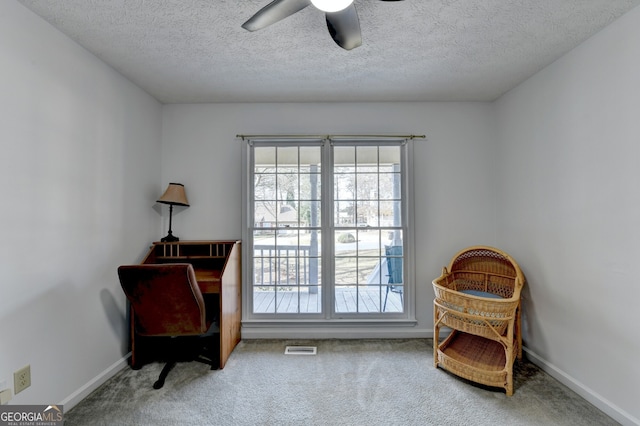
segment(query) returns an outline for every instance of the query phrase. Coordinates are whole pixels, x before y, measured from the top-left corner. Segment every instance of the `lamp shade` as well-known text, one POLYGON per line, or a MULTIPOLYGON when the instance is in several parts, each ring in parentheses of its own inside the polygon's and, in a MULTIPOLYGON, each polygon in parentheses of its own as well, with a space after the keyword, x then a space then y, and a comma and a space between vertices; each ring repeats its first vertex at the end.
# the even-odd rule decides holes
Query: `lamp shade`
POLYGON ((170 183, 163 195, 156 201, 164 204, 172 205, 189 206, 189 203, 186 197, 185 189, 183 184, 179 183, 170 183))

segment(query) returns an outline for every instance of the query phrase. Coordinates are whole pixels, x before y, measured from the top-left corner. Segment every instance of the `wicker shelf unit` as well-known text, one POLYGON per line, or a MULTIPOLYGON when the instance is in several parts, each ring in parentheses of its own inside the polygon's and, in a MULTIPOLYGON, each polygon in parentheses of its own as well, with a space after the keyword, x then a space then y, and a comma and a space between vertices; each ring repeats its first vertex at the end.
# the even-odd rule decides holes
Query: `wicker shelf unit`
POLYGON ((520 322, 520 296, 525 280, 518 264, 505 252, 488 246, 475 246, 463 250, 454 256, 448 268, 444 268, 442 275, 432 282, 435 294, 434 305, 434 365, 466 379, 485 385, 504 388, 509 397, 513 392, 513 364, 516 358, 522 358, 522 342, 520 322), (444 341, 440 343, 440 330, 443 326, 452 331, 444 341))

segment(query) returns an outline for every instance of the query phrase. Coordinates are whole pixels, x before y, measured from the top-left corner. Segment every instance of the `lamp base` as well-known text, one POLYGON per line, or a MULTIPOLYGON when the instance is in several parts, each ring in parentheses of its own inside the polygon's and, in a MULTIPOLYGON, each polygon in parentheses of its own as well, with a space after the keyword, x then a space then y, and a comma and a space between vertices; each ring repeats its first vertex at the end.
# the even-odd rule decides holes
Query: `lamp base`
POLYGON ((161 242, 175 242, 179 241, 179 238, 174 236, 170 233, 167 236, 161 239, 161 242))

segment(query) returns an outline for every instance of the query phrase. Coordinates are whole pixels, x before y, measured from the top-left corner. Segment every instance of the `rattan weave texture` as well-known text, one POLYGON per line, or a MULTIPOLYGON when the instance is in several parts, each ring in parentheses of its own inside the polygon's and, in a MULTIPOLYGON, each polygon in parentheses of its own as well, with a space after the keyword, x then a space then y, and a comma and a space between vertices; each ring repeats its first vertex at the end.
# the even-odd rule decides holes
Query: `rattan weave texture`
POLYGON ((434 343, 434 364, 464 378, 490 386, 504 387, 508 396, 513 393, 513 362, 522 356, 522 344, 520 320, 520 296, 525 280, 518 264, 506 253, 496 248, 484 246, 474 246, 461 251, 453 257, 448 267, 443 268, 443 274, 433 281, 434 294, 434 342, 439 342, 440 327, 453 329, 450 335, 443 343, 434 343), (486 293, 488 297, 466 294, 467 290, 486 293))

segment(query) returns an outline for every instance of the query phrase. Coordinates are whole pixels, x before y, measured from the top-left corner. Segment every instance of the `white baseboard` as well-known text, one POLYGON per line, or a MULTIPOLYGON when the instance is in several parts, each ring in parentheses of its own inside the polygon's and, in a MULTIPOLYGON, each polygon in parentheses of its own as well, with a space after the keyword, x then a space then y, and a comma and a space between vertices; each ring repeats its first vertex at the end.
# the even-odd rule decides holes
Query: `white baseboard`
POLYGON ((566 386, 616 421, 626 426, 640 425, 640 420, 636 418, 629 413, 622 409, 569 375, 534 352, 526 347, 522 350, 526 353, 527 359, 539 367, 548 374, 566 386))
POLYGON ((120 371, 121 370, 128 365, 129 353, 100 373, 95 377, 74 392, 62 401, 60 404, 64 406, 64 410, 68 411, 74 407, 91 393, 120 371))

